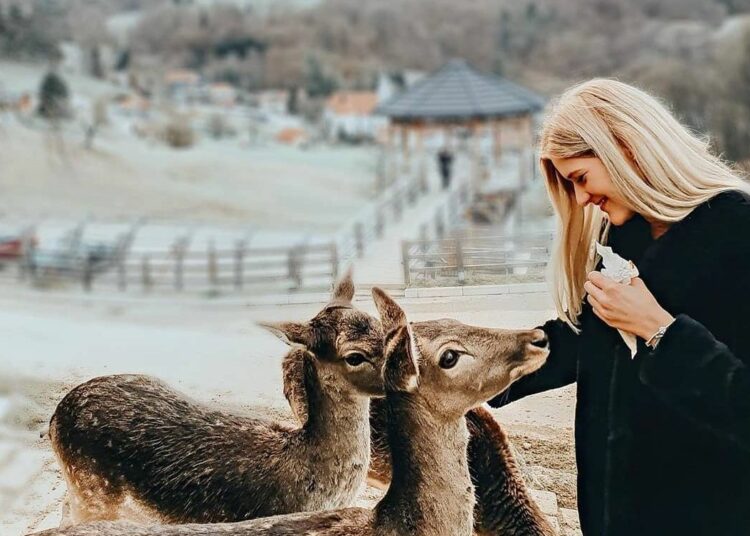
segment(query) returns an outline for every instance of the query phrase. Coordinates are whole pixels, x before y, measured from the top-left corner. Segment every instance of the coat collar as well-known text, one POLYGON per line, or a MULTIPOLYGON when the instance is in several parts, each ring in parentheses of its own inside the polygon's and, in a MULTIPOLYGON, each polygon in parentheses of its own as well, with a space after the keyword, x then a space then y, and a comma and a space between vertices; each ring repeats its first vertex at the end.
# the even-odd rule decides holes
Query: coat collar
POLYGON ((696 290, 695 283, 713 273, 720 273, 721 263, 726 261, 731 240, 737 233, 732 227, 731 216, 739 201, 747 202, 747 198, 738 192, 724 192, 699 205, 681 221, 675 223, 656 240, 651 237, 649 224, 641 216, 637 215, 621 227, 613 227, 610 232, 610 242, 616 252, 635 263, 645 284, 663 307, 674 315, 684 311, 696 290))

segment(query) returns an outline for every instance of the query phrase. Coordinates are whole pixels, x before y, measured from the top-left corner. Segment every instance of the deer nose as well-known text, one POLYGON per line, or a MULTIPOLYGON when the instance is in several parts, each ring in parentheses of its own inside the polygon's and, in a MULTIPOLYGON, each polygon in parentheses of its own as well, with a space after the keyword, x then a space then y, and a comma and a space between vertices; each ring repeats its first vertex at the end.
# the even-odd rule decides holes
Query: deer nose
POLYGON ((530 341, 532 345, 543 349, 547 349, 549 345, 549 341, 546 334, 543 330, 539 329, 534 331, 535 333, 531 341, 530 341))

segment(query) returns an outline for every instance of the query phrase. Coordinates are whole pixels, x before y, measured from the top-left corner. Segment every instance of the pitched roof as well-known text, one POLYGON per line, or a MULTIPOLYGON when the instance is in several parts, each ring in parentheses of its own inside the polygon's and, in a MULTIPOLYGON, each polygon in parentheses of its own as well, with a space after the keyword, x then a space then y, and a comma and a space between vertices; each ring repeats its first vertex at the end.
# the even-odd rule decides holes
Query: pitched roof
POLYGON ((326 103, 326 108, 338 115, 368 115, 372 114, 377 104, 377 95, 375 92, 355 91, 339 91, 330 96, 326 103))
POLYGON ((456 119, 501 117, 533 112, 540 110, 544 104, 544 99, 539 95, 504 78, 479 72, 463 60, 458 59, 450 61, 436 71, 377 107, 376 113, 398 120, 430 119, 439 121, 456 119))

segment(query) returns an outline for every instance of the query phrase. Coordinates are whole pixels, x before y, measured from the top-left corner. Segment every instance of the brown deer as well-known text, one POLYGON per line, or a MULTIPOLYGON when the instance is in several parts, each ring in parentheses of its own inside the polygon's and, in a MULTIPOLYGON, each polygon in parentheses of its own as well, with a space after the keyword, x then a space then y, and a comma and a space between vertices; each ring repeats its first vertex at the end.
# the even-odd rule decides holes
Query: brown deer
POLYGON ((50 439, 68 486, 70 518, 62 523, 122 518, 170 523, 237 521, 278 514, 336 508, 351 505, 365 481, 369 457, 369 395, 382 395, 382 330, 377 319, 351 306, 354 288, 349 274, 335 288, 331 302, 309 322, 265 325, 295 345, 284 364, 294 361, 299 375, 299 391, 286 394, 304 401, 304 410, 297 414, 303 424, 297 428, 259 419, 224 413, 199 404, 152 378, 135 374, 98 377, 71 390, 60 403, 50 421, 50 439))
POLYGON ((383 323, 385 362, 383 376, 386 396, 387 430, 392 462, 393 476, 387 493, 374 509, 350 508, 322 512, 294 514, 221 525, 140 525, 101 522, 48 531, 41 534, 65 536, 176 536, 221 534, 235 536, 288 536, 305 534, 319 536, 470 536, 473 532, 474 493, 467 461, 468 431, 464 414, 501 392, 516 379, 540 368, 548 356, 547 338, 542 330, 514 331, 473 327, 451 320, 444 320, 407 324, 405 315, 398 305, 380 289, 373 289, 373 295, 383 323))
MULTIPOLYGON (((469 469, 475 489, 474 529, 477 536, 554 536, 555 532, 529 493, 513 456, 508 438, 500 425, 489 411, 480 406, 469 411, 466 416, 469 433, 468 458, 469 469)), ((387 404, 384 398, 373 398, 370 405, 371 449, 368 483, 377 488, 386 489, 390 483, 392 471, 387 431, 387 404)), ((296 416, 307 412, 307 404, 302 386, 303 364, 292 351, 284 358, 283 390, 293 412, 296 416)))

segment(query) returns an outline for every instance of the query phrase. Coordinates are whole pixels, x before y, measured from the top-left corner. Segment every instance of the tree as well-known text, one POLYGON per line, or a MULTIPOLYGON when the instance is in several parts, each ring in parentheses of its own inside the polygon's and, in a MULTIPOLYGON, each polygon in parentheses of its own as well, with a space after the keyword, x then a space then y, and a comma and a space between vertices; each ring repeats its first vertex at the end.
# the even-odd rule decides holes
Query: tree
POLYGON ((307 93, 310 97, 324 97, 328 96, 338 88, 338 82, 333 78, 325 73, 318 59, 314 56, 309 56, 307 63, 306 81, 305 86, 307 93))

